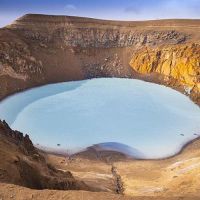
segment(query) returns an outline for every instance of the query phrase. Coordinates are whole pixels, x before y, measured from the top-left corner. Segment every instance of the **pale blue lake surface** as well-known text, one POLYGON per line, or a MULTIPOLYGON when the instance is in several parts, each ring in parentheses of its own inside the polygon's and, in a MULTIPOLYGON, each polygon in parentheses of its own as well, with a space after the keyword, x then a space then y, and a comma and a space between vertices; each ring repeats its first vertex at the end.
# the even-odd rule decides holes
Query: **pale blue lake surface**
POLYGON ((59 148, 56 144, 61 144, 60 148, 75 150, 100 143, 107 143, 111 142, 124 144, 131 147, 146 158, 159 158, 171 155, 175 153, 187 142, 198 136, 193 134, 200 134, 200 108, 192 102, 189 98, 178 92, 167 87, 132 79, 106 78, 52 84, 28 90, 24 92, 13 95, 0 102, 0 118, 6 120, 11 127, 25 133, 29 134, 34 143, 38 143, 43 146, 54 148, 59 148), (184 136, 179 135, 184 133, 184 136))

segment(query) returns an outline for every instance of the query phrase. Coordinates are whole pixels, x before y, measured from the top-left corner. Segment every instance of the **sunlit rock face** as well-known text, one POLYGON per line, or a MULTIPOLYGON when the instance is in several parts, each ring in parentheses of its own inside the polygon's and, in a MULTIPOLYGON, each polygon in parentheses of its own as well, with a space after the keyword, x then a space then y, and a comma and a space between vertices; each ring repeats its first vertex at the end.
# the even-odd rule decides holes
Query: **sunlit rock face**
POLYGON ((57 148, 70 149, 74 151, 95 144, 113 142, 127 145, 137 150, 143 158, 158 158, 168 156, 177 152, 183 144, 196 137, 200 132, 200 109, 187 97, 178 92, 167 87, 132 79, 101 78, 88 80, 53 84, 33 89, 11 96, 0 103, 0 118, 6 119, 13 129, 17 129, 30 135, 34 142, 46 147, 57 148))
POLYGON ((166 82, 171 78, 175 79, 179 83, 190 89, 190 93, 193 89, 199 97, 200 95, 200 44, 188 44, 190 45, 169 46, 162 47, 151 49, 153 48, 146 48, 139 51, 133 56, 130 62, 131 67, 138 72, 143 74, 158 73, 164 76, 166 82))

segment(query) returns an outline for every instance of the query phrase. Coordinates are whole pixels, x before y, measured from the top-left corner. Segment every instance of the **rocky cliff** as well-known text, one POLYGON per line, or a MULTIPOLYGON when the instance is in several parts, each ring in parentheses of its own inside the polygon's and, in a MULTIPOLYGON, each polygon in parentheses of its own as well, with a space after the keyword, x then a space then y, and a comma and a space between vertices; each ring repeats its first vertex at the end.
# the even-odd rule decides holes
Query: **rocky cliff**
POLYGON ((5 121, 0 121, 0 160, 3 162, 0 162, 0 182, 9 183, 20 185, 35 189, 47 189, 70 190, 77 190, 81 189, 88 190, 90 189, 82 182, 76 180, 69 171, 65 172, 60 171, 56 169, 47 163, 42 153, 37 150, 33 145, 28 135, 23 136, 23 134, 17 131, 12 130, 5 121))
POLYGON ((48 83, 97 77, 121 77, 138 78, 170 86, 188 94, 199 104, 199 60, 200 20, 164 20, 137 22, 123 22, 100 20, 85 18, 62 16, 56 16, 36 15, 30 14, 22 17, 9 26, 0 29, 0 99, 12 93, 28 88, 48 83))
POLYGON ((143 48, 139 51, 135 53, 130 62, 130 66, 139 73, 144 74, 158 73, 158 74, 163 76, 163 83, 170 86, 172 80, 174 80, 174 84, 183 86, 185 91, 183 92, 188 95, 197 95, 192 97, 200 104, 200 95, 199 97, 200 89, 200 45, 194 43, 192 44, 177 45, 171 46, 167 46, 155 48, 143 48))

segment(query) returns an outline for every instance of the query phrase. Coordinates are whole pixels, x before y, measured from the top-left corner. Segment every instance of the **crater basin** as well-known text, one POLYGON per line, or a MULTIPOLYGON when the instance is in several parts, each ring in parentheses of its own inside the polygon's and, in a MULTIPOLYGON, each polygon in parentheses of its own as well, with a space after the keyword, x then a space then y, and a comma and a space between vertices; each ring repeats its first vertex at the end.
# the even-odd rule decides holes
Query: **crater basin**
POLYGON ((35 144, 40 146, 57 149, 61 148, 76 152, 91 145, 100 143, 123 144, 135 150, 130 152, 137 152, 133 156, 145 158, 161 158, 175 154, 184 144, 197 137, 200 132, 200 109, 186 96, 176 91, 164 86, 133 79, 107 78, 100 78, 87 80, 67 82, 55 84, 51 84, 31 89, 11 96, 0 102, 0 118, 6 120, 11 127, 29 135, 35 144))

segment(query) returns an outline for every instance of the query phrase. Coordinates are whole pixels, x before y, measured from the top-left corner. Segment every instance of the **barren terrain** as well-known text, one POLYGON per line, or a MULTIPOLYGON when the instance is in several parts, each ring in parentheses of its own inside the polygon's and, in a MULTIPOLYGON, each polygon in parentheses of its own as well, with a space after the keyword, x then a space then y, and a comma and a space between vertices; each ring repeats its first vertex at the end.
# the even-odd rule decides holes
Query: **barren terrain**
MULTIPOLYGON (((195 102, 200 106, 200 20, 163 20, 139 22, 119 22, 75 17, 35 15, 30 14, 24 16, 8 26, 0 29, 0 100, 13 93, 37 86, 55 82, 84 79, 98 77, 121 77, 136 78, 161 84, 174 88, 189 96, 195 102)), ((36 199, 40 200, 45 199, 96 199, 101 200, 105 199, 166 200, 194 200, 200 198, 200 140, 198 139, 189 144, 177 155, 170 158, 158 160, 131 160, 116 152, 101 152, 101 157, 96 157, 94 152, 84 152, 70 157, 48 154, 35 148, 28 136, 24 136, 17 131, 13 131, 6 123, 0 121, 0 200, 15 199, 36 199), (57 191, 61 189, 68 191, 57 191)))

